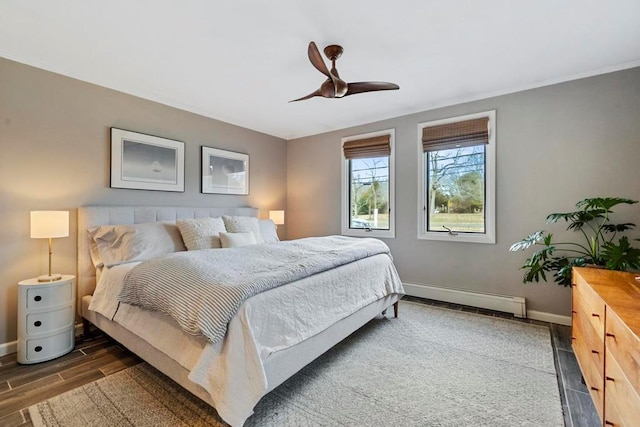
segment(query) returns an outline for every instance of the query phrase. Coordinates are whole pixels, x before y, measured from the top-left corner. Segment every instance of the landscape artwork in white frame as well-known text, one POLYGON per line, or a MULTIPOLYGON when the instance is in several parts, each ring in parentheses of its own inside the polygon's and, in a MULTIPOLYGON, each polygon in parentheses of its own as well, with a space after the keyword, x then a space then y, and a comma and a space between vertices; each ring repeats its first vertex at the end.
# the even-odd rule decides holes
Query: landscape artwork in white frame
POLYGON ((249 155, 225 150, 202 146, 202 165, 201 169, 202 175, 201 187, 202 193, 219 194, 249 195, 249 155))
POLYGON ((115 128, 111 128, 111 187, 116 188, 184 192, 184 142, 138 133, 115 128))

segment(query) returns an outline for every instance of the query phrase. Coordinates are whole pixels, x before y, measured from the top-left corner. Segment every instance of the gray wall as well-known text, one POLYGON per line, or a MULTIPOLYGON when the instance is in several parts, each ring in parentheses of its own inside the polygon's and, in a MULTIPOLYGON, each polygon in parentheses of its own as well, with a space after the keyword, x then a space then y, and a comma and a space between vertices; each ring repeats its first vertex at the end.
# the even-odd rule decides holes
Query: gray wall
MULTIPOLYGON (((16 340, 17 281, 47 273, 47 240, 29 238, 29 210, 65 209, 70 211, 70 237, 54 240, 53 268, 56 272, 76 274, 76 210, 78 206, 93 204, 179 205, 188 206, 251 206, 259 208, 263 217, 269 209, 284 209, 286 202, 286 142, 280 139, 34 68, 0 58, 0 344, 16 340), (117 189, 109 189, 110 141, 110 126, 185 141, 185 193, 176 193, 117 189), (200 145, 248 153, 250 157, 250 196, 200 195, 200 145)), ((287 229, 282 226, 277 230, 283 238, 287 229)))
MULTIPOLYGON (((584 197, 617 196, 640 200, 640 68, 623 71, 429 111, 320 135, 287 141, 287 213, 289 238, 340 233, 340 139, 345 136, 392 128, 396 130, 396 239, 385 239, 391 249, 402 280, 411 283, 526 297, 529 309, 563 315, 570 314, 570 290, 551 283, 522 285, 519 267, 526 257, 525 253, 508 253, 509 246, 535 230, 543 228, 547 213, 573 210, 573 204, 584 197), (483 111, 497 110, 497 245, 417 240, 418 144, 417 123, 483 111)), ((640 224, 640 203, 629 207, 621 207, 619 218, 640 224)), ((555 225, 552 229, 562 232, 563 227, 555 225)))

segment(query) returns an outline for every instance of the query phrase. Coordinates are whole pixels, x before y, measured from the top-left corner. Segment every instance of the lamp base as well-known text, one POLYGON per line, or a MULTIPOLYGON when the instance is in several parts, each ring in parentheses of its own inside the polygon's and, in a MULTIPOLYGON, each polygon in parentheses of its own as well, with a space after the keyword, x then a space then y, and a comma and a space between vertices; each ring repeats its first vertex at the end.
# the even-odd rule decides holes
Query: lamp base
POLYGON ((44 275, 38 276, 38 281, 41 282, 51 282, 63 279, 61 274, 53 273, 55 274, 48 275, 44 275))

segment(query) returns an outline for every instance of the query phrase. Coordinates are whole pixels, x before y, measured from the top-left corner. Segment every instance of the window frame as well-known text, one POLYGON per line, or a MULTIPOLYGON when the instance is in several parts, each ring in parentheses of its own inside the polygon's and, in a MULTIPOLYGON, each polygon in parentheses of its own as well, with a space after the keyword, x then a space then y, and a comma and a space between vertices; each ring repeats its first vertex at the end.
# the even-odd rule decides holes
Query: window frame
POLYGON ((418 231, 417 238, 421 240, 428 240, 472 243, 495 244, 496 240, 495 218, 496 194, 495 188, 496 184, 496 110, 492 110, 477 113, 420 123, 418 125, 418 148, 420 161, 418 171, 419 176, 418 195, 418 231), (474 233, 470 232, 449 234, 445 231, 441 232, 427 231, 428 202, 426 164, 427 153, 423 149, 422 138, 423 128, 465 121, 485 117, 489 118, 489 142, 485 146, 485 233, 474 233))
POLYGON ((345 137, 341 138, 340 153, 342 162, 341 179, 341 234, 346 236, 361 237, 390 238, 395 238, 395 128, 345 137), (350 161, 344 157, 343 145, 348 141, 360 139, 370 138, 384 135, 389 135, 390 148, 389 163, 389 198, 388 202, 389 210, 389 230, 369 229, 355 229, 349 227, 351 210, 350 201, 350 161))

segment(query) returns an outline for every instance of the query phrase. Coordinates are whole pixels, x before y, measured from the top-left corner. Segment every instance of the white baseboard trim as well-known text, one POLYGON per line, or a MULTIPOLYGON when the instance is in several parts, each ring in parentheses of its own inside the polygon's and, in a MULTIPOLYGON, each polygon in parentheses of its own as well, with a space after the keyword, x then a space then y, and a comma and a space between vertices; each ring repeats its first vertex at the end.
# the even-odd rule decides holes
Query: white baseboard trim
POLYGON ((17 341, 14 341, 6 343, 0 344, 0 356, 3 356, 9 354, 16 353, 17 351, 17 341))
POLYGON ((402 282, 407 295, 430 299, 481 308, 504 312, 511 313, 516 317, 523 318, 527 317, 526 303, 524 297, 507 296, 475 292, 471 291, 445 288, 428 285, 407 283, 402 282))
POLYGON ((572 320, 570 316, 566 316, 532 310, 527 310, 527 317, 531 319, 536 320, 542 321, 568 326, 572 326, 572 320))

